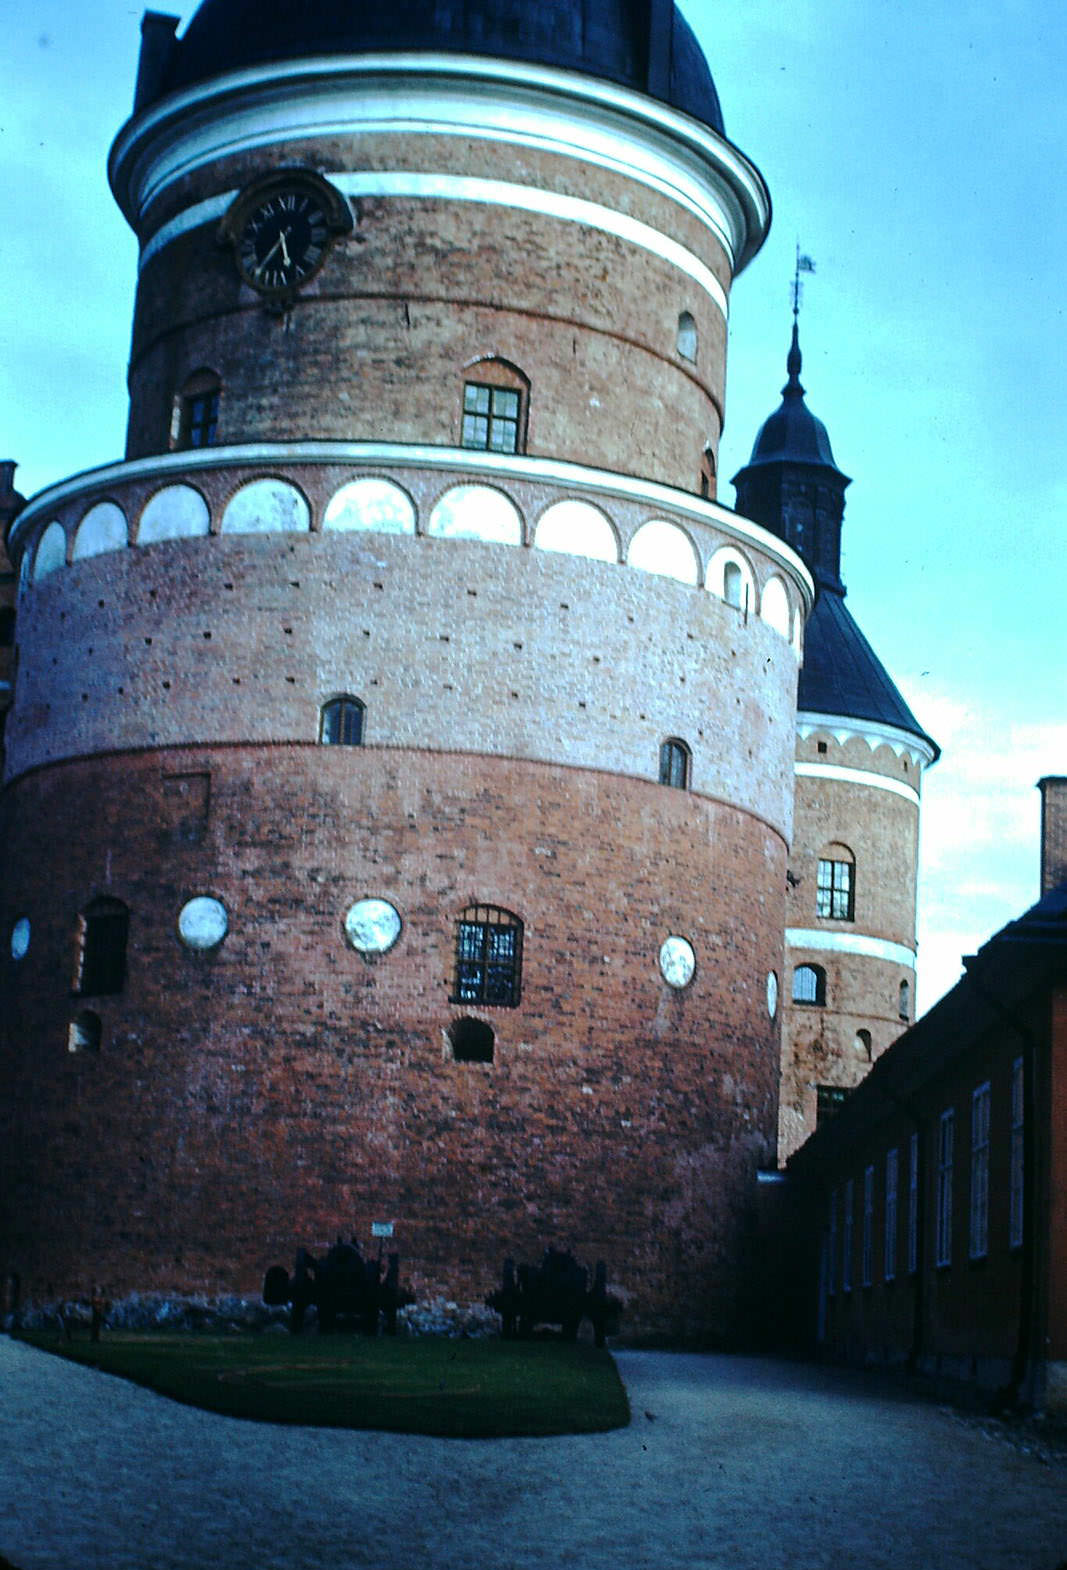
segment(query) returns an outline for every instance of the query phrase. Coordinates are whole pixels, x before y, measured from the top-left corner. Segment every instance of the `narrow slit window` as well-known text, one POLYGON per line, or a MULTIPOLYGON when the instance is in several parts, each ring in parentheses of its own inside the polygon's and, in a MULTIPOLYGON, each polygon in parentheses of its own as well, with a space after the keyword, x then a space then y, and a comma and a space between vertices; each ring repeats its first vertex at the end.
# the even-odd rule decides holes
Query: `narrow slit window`
POLYGON ((670 738, 661 745, 659 765, 659 783, 683 790, 689 787, 691 752, 686 743, 676 738, 670 738))
POLYGON ((78 946, 73 990, 77 995, 100 996, 122 992, 125 983, 129 917, 128 906, 115 899, 102 897, 91 902, 79 916, 78 946))

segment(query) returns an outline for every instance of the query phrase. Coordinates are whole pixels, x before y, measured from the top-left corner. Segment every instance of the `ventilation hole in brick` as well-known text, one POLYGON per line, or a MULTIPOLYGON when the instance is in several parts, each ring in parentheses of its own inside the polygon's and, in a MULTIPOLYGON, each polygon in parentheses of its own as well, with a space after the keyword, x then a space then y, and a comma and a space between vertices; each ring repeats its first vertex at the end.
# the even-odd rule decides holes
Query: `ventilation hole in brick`
POLYGON ((513 700, 517 700, 519 697, 519 693, 516 691, 511 691, 510 696, 513 700))
POLYGON ((212 632, 209 630, 204 630, 202 635, 205 640, 210 640, 212 637, 212 632))
POLYGON ((494 1059, 495 1034, 491 1026, 485 1022, 471 1018, 464 1018, 454 1022, 447 1032, 452 1049, 453 1059, 458 1062, 492 1063, 494 1059))
POLYGON ((162 684, 163 689, 169 691, 171 687, 170 681, 164 680, 162 684))
POLYGON ((587 702, 579 700, 578 707, 584 711, 587 707, 587 702))
POLYGON ((439 637, 439 641, 450 643, 451 640, 450 635, 445 634, 441 634, 439 637))
POLYGON ((568 602, 560 602, 560 608, 564 610, 569 610, 570 606, 568 602))
POLYGON ((363 628, 362 631, 363 636, 368 638, 372 635, 370 629, 363 628))
POLYGON ((443 690, 451 692, 455 690, 453 684, 445 683, 443 686, 443 690))
POLYGON ((94 654, 94 647, 90 646, 87 651, 87 654, 90 656, 94 654))
POLYGON ((105 599, 98 599, 98 608, 105 608, 105 599))
POLYGON ((144 639, 145 645, 149 646, 153 643, 152 637, 146 636, 144 639))
POLYGON ((686 684, 686 676, 683 674, 679 676, 679 680, 680 684, 686 684))
POLYGON ((523 642, 514 642, 513 647, 517 650, 522 650, 524 646, 523 642))
POLYGON ((601 664, 601 656, 593 656, 591 661, 595 664, 601 664))
POLYGON ((283 627, 283 633, 288 636, 292 636, 293 632, 292 627, 283 627))
POLYGON ((223 586, 225 590, 233 592, 234 588, 234 584, 231 582, 225 582, 223 586))
POLYGON ((384 586, 382 582, 373 582, 373 588, 377 590, 382 590, 384 586))
POLYGON ((154 601, 158 596, 158 592, 155 588, 149 589, 149 598, 154 601))
POLYGON ((289 580, 289 586, 298 589, 301 587, 300 580, 289 580))
POLYGON ((823 755, 827 753, 827 743, 821 741, 817 743, 817 749, 818 753, 823 755))
POLYGON ((124 695, 125 690, 123 686, 118 686, 117 691, 118 695, 124 695))
POLYGON ((476 589, 468 588, 466 592, 468 596, 473 597, 477 597, 478 592, 476 589))
POLYGON ((370 680, 370 687, 376 687, 379 685, 379 681, 376 677, 370 680))
POLYGON ((88 694, 83 692, 81 695, 81 702, 88 702, 88 694))
POLYGON ((295 685, 296 678, 292 676, 287 676, 285 679, 287 683, 291 685, 295 685))
POLYGON ((237 685, 241 685, 241 679, 237 677, 232 677, 232 684, 237 685))

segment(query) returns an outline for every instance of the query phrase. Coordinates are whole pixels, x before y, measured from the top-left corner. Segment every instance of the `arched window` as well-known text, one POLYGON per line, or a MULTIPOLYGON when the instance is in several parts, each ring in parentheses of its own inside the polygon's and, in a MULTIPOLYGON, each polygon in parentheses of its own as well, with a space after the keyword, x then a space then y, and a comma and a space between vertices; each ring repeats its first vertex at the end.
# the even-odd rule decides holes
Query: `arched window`
POLYGON ((902 979, 899 984, 898 1001, 898 1008, 899 1016, 902 1021, 909 1021, 911 1009, 911 993, 910 982, 906 979, 902 979))
POLYGON ((339 696, 323 705, 320 717, 320 740, 323 745, 344 745, 357 746, 363 744, 365 707, 361 700, 350 696, 339 696))
POLYGON ((509 1007, 516 1007, 520 1001, 523 927, 519 918, 506 910, 491 906, 476 905, 465 908, 456 924, 455 937, 455 977, 451 1001, 458 1003, 479 1003, 509 1007))
POLYGON ((515 366, 499 358, 479 361, 468 368, 469 378, 464 381, 460 446, 465 448, 501 453, 517 453, 525 451, 529 385, 528 378, 515 366))
POLYGON ((189 450, 214 445, 217 441, 221 387, 221 382, 216 372, 202 368, 188 378, 176 399, 172 428, 172 447, 179 450, 189 450))
POLYGON ((696 362, 698 351, 698 332, 695 319, 690 312, 684 311, 679 314, 676 343, 678 355, 691 362, 696 362))
POLYGON ((448 1031, 454 1062, 492 1063, 494 1058, 495 1034, 491 1026, 483 1021, 472 1018, 463 1018, 454 1022, 448 1031))
POLYGON ((724 598, 727 603, 736 608, 741 608, 744 582, 741 566, 735 562, 727 561, 723 570, 723 582, 724 598))
POLYGON ((108 897, 100 897, 90 902, 79 915, 78 941, 73 990, 77 995, 98 996, 119 993, 123 989, 126 971, 126 956, 129 922, 129 909, 122 901, 108 897))
POLYGON ((793 974, 792 1000, 796 1003, 815 1006, 825 1006, 826 996, 826 973, 821 967, 809 964, 801 964, 796 967, 793 974))
POLYGON ((659 783, 676 788, 687 789, 689 784, 691 755, 690 750, 685 742, 677 738, 669 738, 661 744, 659 764, 659 783))
POLYGON ((854 1050, 858 1058, 868 1062, 872 1061, 872 1040, 871 1031, 861 1027, 856 1033, 854 1040, 854 1050))
POLYGON ((817 867, 816 900, 816 915, 821 918, 852 921, 854 917, 855 889, 855 858, 847 846, 832 842, 821 852, 817 867))

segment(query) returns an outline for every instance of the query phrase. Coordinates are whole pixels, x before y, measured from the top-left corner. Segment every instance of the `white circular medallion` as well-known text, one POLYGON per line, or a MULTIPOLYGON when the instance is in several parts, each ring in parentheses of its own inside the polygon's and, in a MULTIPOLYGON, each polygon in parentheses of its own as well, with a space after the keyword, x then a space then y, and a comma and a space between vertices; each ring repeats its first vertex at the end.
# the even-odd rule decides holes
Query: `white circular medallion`
POLYGON ((355 903, 347 912, 344 922, 345 935, 350 945, 362 954, 382 954, 388 952, 396 942, 400 934, 402 924, 400 916, 394 906, 381 898, 366 898, 355 903))
POLYGON ((29 918, 21 917, 16 920, 12 929, 10 943, 10 950, 12 958, 17 961, 25 957, 30 944, 31 928, 29 918))
POLYGON ((692 946, 684 937, 672 936, 666 939, 659 952, 659 964, 662 975, 667 984, 677 989, 684 988, 690 981, 695 971, 695 954, 692 946))
POLYGON ((187 902, 181 910, 178 921, 179 936, 186 946, 197 951, 208 951, 221 943, 228 931, 228 916, 225 906, 218 900, 209 896, 198 896, 187 902))
POLYGON ((779 985, 777 973, 772 970, 767 973, 767 1006, 769 1015, 772 1020, 776 1017, 779 997, 779 985))

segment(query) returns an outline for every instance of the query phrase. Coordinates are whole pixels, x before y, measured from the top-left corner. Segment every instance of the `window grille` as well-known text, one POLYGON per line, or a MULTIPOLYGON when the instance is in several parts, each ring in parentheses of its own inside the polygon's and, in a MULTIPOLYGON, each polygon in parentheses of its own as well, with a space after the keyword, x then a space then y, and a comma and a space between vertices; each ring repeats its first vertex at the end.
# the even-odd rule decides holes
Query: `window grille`
POLYGON ((837 1113, 846 1101, 849 1093, 846 1087, 820 1085, 816 1087, 817 1101, 817 1110, 816 1126, 819 1127, 837 1113))
POLYGON ((464 389, 462 432, 462 447, 502 453, 515 453, 520 450, 521 394, 517 390, 478 383, 466 383, 464 389))
POLYGON ((363 740, 365 706, 359 699, 345 696, 334 699, 323 705, 320 718, 320 741, 325 745, 361 745, 363 740))
POLYGON ((520 919, 505 910, 489 906, 471 906, 464 911, 456 925, 456 953, 455 978, 452 1001, 459 1003, 480 1003, 514 1008, 520 1002, 523 928, 520 919))
POLYGON ((991 1085, 987 1082, 975 1089, 972 1096, 969 1249, 971 1259, 984 1257, 988 1251, 988 1201, 990 1113, 991 1085))
POLYGON ((691 753, 686 743, 676 738, 670 738, 661 745, 659 765, 659 780, 661 784, 681 789, 688 789, 691 753))
POLYGON ((817 1006, 824 1006, 826 999, 826 981, 825 972, 821 967, 804 964, 796 967, 793 976, 792 998, 794 1002, 817 1006))
POLYGON ((854 912, 854 889, 853 864, 847 861, 826 859, 819 859, 817 867, 816 916, 823 918, 852 921, 854 912))

